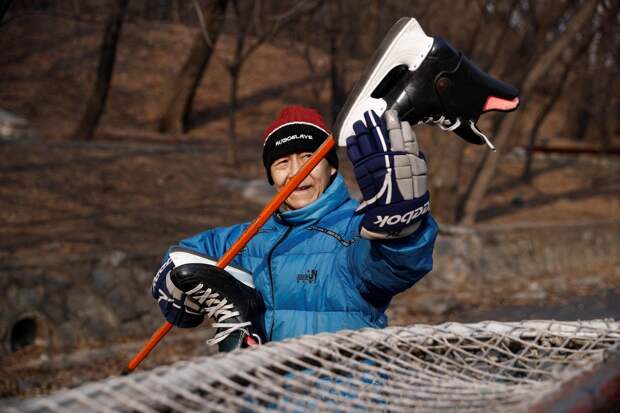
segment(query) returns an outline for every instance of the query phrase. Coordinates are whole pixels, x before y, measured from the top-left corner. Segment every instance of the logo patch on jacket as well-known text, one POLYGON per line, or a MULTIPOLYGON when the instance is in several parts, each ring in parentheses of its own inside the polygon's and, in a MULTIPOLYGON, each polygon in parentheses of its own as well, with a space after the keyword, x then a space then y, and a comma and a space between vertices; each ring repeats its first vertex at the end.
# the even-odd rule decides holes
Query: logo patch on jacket
POLYGON ((297 282, 300 283, 316 283, 317 279, 317 274, 318 274, 316 269, 312 269, 297 275, 297 282))

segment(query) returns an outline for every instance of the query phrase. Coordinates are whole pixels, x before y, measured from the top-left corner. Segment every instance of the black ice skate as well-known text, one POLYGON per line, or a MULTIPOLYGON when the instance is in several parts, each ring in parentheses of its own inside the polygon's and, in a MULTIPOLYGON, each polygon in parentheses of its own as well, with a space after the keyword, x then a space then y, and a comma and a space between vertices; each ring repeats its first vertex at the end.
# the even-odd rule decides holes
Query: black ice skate
POLYGON ((239 268, 228 266, 225 271, 215 266, 216 261, 209 257, 181 247, 173 247, 169 253, 175 265, 170 277, 174 285, 182 291, 201 307, 201 312, 214 320, 213 327, 217 328, 215 336, 206 342, 211 345, 218 344, 219 351, 228 351, 261 343, 260 327, 264 306, 261 296, 254 288, 251 274, 239 268))
POLYGON ((381 86, 376 90, 377 94, 385 93, 384 98, 389 109, 397 110, 401 119, 413 123, 433 123, 445 130, 453 131, 462 138, 471 143, 478 144, 486 143, 493 148, 486 136, 477 128, 476 123, 481 114, 492 110, 507 111, 517 109, 519 102, 517 89, 484 73, 462 54, 456 50, 445 40, 435 36, 432 48, 417 71, 410 71, 388 90, 381 90, 381 86))
POLYGON ((353 89, 334 124, 333 130, 340 146, 346 146, 346 138, 354 134, 352 124, 363 117, 365 111, 372 110, 380 116, 388 110, 392 109, 397 111, 400 119, 414 124, 421 123, 435 124, 443 129, 452 131, 470 143, 479 144, 485 143, 494 148, 486 136, 477 128, 476 123, 480 115, 489 111, 511 111, 518 107, 519 102, 517 89, 488 75, 479 69, 463 55, 442 38, 427 36, 414 18, 401 18, 389 31, 353 89))

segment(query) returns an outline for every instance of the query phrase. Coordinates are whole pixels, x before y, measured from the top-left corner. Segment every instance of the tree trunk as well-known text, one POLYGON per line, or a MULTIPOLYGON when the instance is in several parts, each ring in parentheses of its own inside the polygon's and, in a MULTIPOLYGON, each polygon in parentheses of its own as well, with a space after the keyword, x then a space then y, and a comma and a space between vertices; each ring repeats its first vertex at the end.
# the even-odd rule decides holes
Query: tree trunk
MULTIPOLYGON (((549 68, 557 59, 563 51, 568 48, 570 42, 578 31, 591 19, 599 2, 598 0, 587 0, 576 13, 568 23, 566 30, 537 58, 523 83, 521 94, 521 99, 524 103, 536 85, 546 75, 549 68)), ((497 152, 487 157, 480 174, 466 200, 464 207, 464 215, 460 224, 471 225, 475 222, 476 214, 483 198, 494 176, 501 153, 507 146, 514 127, 520 119, 520 114, 526 109, 523 103, 520 111, 507 114, 498 132, 494 142, 497 152)))
POLYGON ((580 45, 570 54, 570 58, 565 62, 560 79, 551 97, 536 119, 533 127, 530 133, 530 137, 528 142, 526 154, 526 159, 521 179, 525 182, 531 182, 532 174, 533 147, 534 147, 541 127, 547 117, 552 110, 559 99, 563 95, 564 87, 570 74, 576 66, 574 60, 581 55, 587 52, 596 31, 594 28, 587 36, 580 40, 580 45))
POLYGON ((1 23, 5 15, 11 6, 13 0, 5 0, 7 1, 0 2, 0 23, 1 23))
MULTIPOLYGON (((232 0, 231 5, 235 22, 236 35, 235 46, 232 59, 227 65, 227 69, 230 76, 229 127, 229 141, 228 156, 230 164, 237 165, 239 161, 238 156, 236 125, 236 114, 238 108, 239 82, 243 67, 252 53, 262 44, 266 41, 274 38, 282 27, 283 20, 270 18, 266 14, 270 13, 272 9, 264 7, 260 1, 253 2, 232 0), (264 23, 271 21, 270 27, 262 27, 264 23)), ((301 8, 289 15, 288 22, 292 23, 294 18, 302 17, 301 8)), ((307 12, 312 10, 304 10, 307 12)))
POLYGON ((527 183, 531 182, 532 176, 532 170, 533 149, 535 144, 541 127, 547 117, 559 99, 571 69, 572 65, 569 61, 565 66, 559 82, 554 91, 553 95, 549 98, 544 107, 539 113, 530 132, 530 134, 526 151, 526 159, 521 179, 527 183))
POLYGON ((509 20, 511 17, 518 2, 518 0, 513 0, 510 7, 500 35, 496 39, 491 53, 491 57, 487 60, 486 64, 482 66, 482 71, 488 72, 491 68, 496 62, 500 52, 505 43, 505 39, 509 31, 510 26, 509 24, 509 20))
POLYGON ((103 41, 101 47, 96 80, 94 89, 86 105, 86 110, 78 126, 73 135, 73 139, 87 140, 91 140, 99 121, 105 105, 108 93, 114 66, 117 45, 128 4, 128 0, 118 0, 114 3, 114 7, 105 24, 103 41))
POLYGON ((187 121, 191 110, 194 97, 214 49, 218 37, 223 26, 227 4, 227 0, 206 0, 203 8, 206 19, 205 24, 209 42, 205 39, 205 35, 201 32, 194 37, 189 55, 175 80, 171 82, 167 95, 168 97, 158 122, 158 128, 160 132, 168 132, 183 133, 187 128, 187 121))
POLYGON ((438 128, 431 128, 431 141, 433 143, 429 149, 429 189, 432 199, 432 206, 433 216, 438 219, 441 223, 448 224, 456 224, 459 198, 459 180, 463 157, 465 144, 455 136, 446 138, 438 128))
MULTIPOLYGON (((455 224, 459 218, 461 197, 459 193, 461 188, 460 181, 462 163, 466 146, 463 141, 455 137, 451 137, 444 140, 438 128, 431 128, 431 139, 434 144, 429 161, 430 173, 429 189, 432 196, 433 215, 442 223, 449 224, 455 224)), ((485 10, 481 10, 481 14, 476 20, 476 25, 469 41, 463 52, 467 56, 473 55, 477 44, 477 40, 487 19, 485 10)))
POLYGON ((367 57, 372 56, 377 46, 377 40, 380 32, 381 14, 383 3, 381 0, 370 0, 370 3, 365 11, 365 20, 367 23, 365 28, 359 34, 360 49, 362 56, 367 57))
POLYGON ((236 23, 236 31, 235 48, 232 61, 227 67, 230 78, 229 103, 229 133, 228 160, 231 165, 235 166, 238 164, 237 147, 236 117, 238 106, 238 96, 239 80, 244 62, 249 55, 245 48, 248 31, 250 25, 249 20, 253 13, 257 9, 253 8, 261 5, 251 4, 252 9, 249 11, 242 8, 237 0, 233 0, 232 5, 236 23))
POLYGON ((336 35, 330 36, 330 72, 331 106, 331 111, 332 119, 335 120, 338 115, 345 100, 344 96, 345 96, 343 81, 340 68, 341 63, 339 57, 339 51, 338 49, 336 35))
POLYGON ((311 90, 313 102, 313 106, 317 107, 317 108, 321 106, 321 93, 323 86, 322 74, 320 74, 317 67, 316 58, 312 53, 313 45, 307 41, 303 46, 304 48, 302 52, 302 55, 307 66, 310 74, 310 78, 308 84, 311 90))
POLYGON ((341 2, 333 2, 328 4, 329 20, 330 18, 329 36, 330 79, 331 97, 331 109, 332 121, 335 120, 345 102, 346 98, 343 75, 343 71, 342 67, 344 63, 342 48, 343 29, 341 26, 342 6, 341 2))
POLYGON ((235 66, 230 68, 229 67, 230 79, 229 120, 229 134, 228 157, 229 163, 234 166, 238 165, 237 135, 236 130, 236 114, 238 107, 238 89, 240 72, 241 66, 235 66))
POLYGON ((566 121, 563 132, 568 137, 578 140, 583 140, 590 126, 591 120, 591 109, 589 105, 595 98, 594 94, 591 87, 591 80, 593 76, 593 71, 584 65, 577 68, 578 72, 569 92, 569 98, 574 99, 568 107, 565 115, 566 121))

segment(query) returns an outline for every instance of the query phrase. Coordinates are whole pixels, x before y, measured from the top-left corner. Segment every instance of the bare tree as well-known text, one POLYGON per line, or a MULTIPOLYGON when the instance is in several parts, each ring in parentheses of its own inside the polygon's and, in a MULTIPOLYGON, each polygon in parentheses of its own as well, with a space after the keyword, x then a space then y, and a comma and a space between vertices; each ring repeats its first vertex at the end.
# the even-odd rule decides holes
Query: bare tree
POLYGON ((230 163, 234 165, 238 163, 236 116, 238 107, 239 82, 243 67, 249 58, 261 45, 275 37, 285 25, 297 21, 300 17, 316 8, 319 3, 311 2, 296 3, 292 8, 281 13, 277 13, 272 3, 268 5, 259 0, 254 1, 232 0, 235 30, 235 46, 232 59, 225 63, 230 78, 229 101, 229 144, 228 159, 230 163))
POLYGON ((510 137, 520 119, 520 114, 524 109, 527 99, 554 62, 569 45, 576 33, 586 24, 590 21, 597 8, 599 0, 586 0, 580 7, 567 24, 565 30, 536 58, 525 78, 521 90, 522 107, 520 111, 508 114, 496 133, 495 142, 497 153, 492 156, 488 156, 464 204, 464 213, 461 223, 468 225, 473 224, 482 200, 494 176, 501 153, 508 145, 510 137))
POLYGON ((167 93, 168 97, 158 121, 160 132, 184 132, 187 127, 187 122, 192 106, 196 91, 202 79, 205 70, 212 55, 218 38, 223 26, 228 0, 203 0, 200 6, 194 1, 201 26, 201 31, 194 36, 190 52, 179 73, 171 84, 167 93))
POLYGON ((128 4, 128 0, 115 0, 111 11, 105 23, 104 34, 101 47, 96 79, 93 92, 87 102, 85 111, 77 128, 73 134, 73 139, 78 139, 91 140, 98 124, 106 102, 110 83, 114 67, 117 45, 128 4))
POLYGON ((597 29, 593 28, 588 30, 589 33, 582 35, 582 39, 579 41, 580 45, 569 51, 561 69, 561 73, 551 95, 541 110, 539 111, 529 135, 526 151, 526 157, 521 178, 524 182, 530 182, 532 177, 532 172, 533 150, 541 128, 544 122, 562 96, 569 76, 577 65, 576 61, 578 57, 587 51, 597 29))

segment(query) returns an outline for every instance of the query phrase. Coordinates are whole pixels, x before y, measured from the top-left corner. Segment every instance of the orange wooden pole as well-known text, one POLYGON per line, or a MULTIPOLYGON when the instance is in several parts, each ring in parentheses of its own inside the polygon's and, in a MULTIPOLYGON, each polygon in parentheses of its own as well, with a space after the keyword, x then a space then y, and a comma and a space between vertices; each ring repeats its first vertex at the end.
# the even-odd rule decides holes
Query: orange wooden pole
MULTIPOLYGON (((301 183, 336 144, 334 139, 331 135, 323 143, 304 164, 298 172, 270 202, 265 207, 259 215, 244 232, 241 236, 221 258, 217 263, 217 267, 224 269, 232 260, 247 244, 257 232, 296 188, 301 183)), ((152 336, 141 349, 129 362, 123 373, 127 374, 135 370, 138 366, 173 327, 171 323, 165 322, 152 336)))
POLYGON ((159 327, 153 334, 151 337, 140 350, 129 362, 127 366, 123 372, 123 374, 127 374, 132 372, 148 355, 165 335, 171 330, 174 325, 167 321, 159 327))

